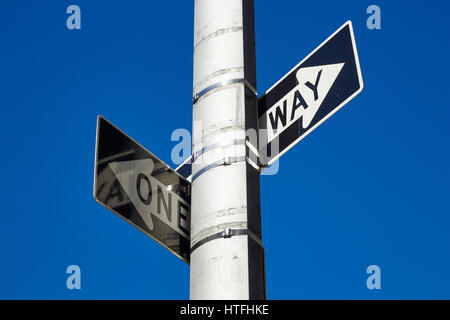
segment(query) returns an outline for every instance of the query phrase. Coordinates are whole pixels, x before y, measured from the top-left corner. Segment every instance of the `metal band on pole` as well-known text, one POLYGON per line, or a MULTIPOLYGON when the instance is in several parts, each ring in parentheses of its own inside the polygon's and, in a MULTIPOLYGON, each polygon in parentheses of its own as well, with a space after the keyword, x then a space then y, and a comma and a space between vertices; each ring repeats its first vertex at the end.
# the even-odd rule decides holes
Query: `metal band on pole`
POLYGON ((232 79, 224 81, 219 82, 211 85, 202 90, 198 93, 193 95, 193 104, 195 104, 201 97, 205 95, 209 92, 215 89, 217 89, 226 86, 239 83, 242 83, 248 88, 257 96, 257 92, 255 88, 245 79, 244 78, 241 78, 237 79, 232 79))

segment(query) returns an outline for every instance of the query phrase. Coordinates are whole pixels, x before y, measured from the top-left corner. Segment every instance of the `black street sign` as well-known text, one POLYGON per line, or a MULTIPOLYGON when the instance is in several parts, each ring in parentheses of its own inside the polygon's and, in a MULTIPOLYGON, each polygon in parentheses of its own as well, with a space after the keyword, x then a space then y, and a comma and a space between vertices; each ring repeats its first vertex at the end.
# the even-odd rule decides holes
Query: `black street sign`
POLYGON ((302 139, 362 91, 363 84, 357 51, 351 21, 348 21, 324 42, 265 93, 258 101, 258 121, 259 129, 263 130, 261 147, 259 151, 262 163, 270 165, 302 139))
POLYGON ((165 247, 185 262, 189 263, 190 241, 190 183, 151 153, 141 146, 104 118, 99 115, 97 123, 97 133, 94 184, 94 196, 95 200, 140 230, 165 247))

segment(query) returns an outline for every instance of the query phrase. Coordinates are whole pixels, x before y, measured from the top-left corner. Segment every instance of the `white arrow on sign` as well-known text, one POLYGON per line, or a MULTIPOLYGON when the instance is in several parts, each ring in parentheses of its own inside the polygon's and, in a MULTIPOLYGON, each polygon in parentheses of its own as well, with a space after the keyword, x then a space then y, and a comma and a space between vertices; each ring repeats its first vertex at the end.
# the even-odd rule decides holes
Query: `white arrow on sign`
POLYGON ((295 75, 299 84, 275 104, 261 117, 260 122, 268 131, 268 142, 270 142, 293 123, 302 117, 302 126, 305 130, 310 124, 343 67, 344 63, 334 64, 300 68, 295 75))
POLYGON ((154 215, 184 237, 189 240, 189 235, 178 226, 181 225, 185 230, 189 230, 187 218, 183 212, 183 208, 178 204, 181 203, 188 208, 191 206, 177 194, 168 190, 166 186, 152 176, 155 163, 150 159, 128 161, 114 162, 108 164, 117 178, 146 225, 150 230, 154 230, 154 225, 152 215, 154 215))

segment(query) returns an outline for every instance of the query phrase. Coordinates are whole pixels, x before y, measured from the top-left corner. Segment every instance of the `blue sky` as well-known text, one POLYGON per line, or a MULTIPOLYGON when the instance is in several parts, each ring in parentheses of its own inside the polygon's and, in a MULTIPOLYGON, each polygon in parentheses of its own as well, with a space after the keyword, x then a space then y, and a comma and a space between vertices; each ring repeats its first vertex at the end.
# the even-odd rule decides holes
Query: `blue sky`
MULTIPOLYGON (((450 9, 449 1, 269 1, 257 0, 255 5, 258 92, 264 92, 347 20, 353 21, 365 87, 362 93, 280 159, 280 173, 261 178, 263 239, 266 252, 267 294, 269 299, 385 299, 450 298, 450 216, 449 81, 448 13, 450 9), (366 9, 371 3, 381 7, 382 30, 368 30, 366 9), (381 290, 367 290, 366 269, 371 263, 381 267, 381 290)), ((92 196, 96 116, 102 114, 168 164, 174 143, 169 139, 174 128, 191 128, 193 21, 193 1, 44 1, 3 1, 0 6, 0 105, 2 112, 0 132, 3 137, 0 240, 0 299, 187 299, 189 295, 189 267, 150 239, 96 203, 92 196), (82 290, 66 289, 66 267, 72 264, 80 265, 82 274, 82 290), (79 4, 82 14, 82 30, 66 29, 66 8, 71 4, 79 4)))

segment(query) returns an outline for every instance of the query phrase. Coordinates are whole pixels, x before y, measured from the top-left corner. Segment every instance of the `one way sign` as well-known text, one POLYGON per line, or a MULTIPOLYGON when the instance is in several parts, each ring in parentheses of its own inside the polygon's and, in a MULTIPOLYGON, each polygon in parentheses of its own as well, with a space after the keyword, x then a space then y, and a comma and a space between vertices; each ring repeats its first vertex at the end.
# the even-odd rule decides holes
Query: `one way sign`
POLYGON ((363 84, 357 51, 351 21, 348 21, 324 42, 265 93, 258 101, 258 122, 259 128, 264 133, 262 137, 265 141, 259 144, 263 146, 259 151, 262 163, 270 165, 302 139, 362 91, 363 84))
POLYGON ((99 115, 97 126, 97 136, 94 181, 94 198, 101 204, 158 242, 185 262, 189 263, 190 249, 190 183, 164 163, 104 118, 99 115))

